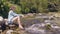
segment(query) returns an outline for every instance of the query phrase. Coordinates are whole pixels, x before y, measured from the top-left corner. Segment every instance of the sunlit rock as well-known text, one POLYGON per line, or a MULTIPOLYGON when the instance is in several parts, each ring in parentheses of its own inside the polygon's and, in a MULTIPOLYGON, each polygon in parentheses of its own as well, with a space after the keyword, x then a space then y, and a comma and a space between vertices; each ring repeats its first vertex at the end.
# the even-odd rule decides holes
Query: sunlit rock
POLYGON ((14 30, 9 30, 5 33, 7 34, 11 34, 13 31, 14 30))
POLYGON ((0 17, 0 21, 3 21, 3 17, 1 15, 0 17))

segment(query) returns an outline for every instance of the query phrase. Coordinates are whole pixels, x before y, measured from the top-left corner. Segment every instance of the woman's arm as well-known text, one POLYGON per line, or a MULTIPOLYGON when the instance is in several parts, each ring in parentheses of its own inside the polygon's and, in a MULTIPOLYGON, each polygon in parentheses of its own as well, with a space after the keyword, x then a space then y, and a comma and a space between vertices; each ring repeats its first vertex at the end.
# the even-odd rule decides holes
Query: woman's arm
POLYGON ((14 12, 12 12, 11 15, 16 16, 17 16, 19 15, 14 12))

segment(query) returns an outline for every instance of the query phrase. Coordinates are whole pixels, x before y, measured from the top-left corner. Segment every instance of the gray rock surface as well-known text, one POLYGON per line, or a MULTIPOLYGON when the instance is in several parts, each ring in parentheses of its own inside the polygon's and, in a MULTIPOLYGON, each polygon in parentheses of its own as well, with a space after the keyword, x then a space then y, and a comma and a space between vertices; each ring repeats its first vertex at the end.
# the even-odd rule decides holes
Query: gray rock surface
POLYGON ((58 26, 51 25, 51 27, 52 31, 48 30, 45 29, 45 25, 47 24, 42 23, 40 24, 34 24, 31 26, 27 28, 26 27, 26 31, 32 34, 55 34, 53 33, 58 34, 60 34, 60 27, 58 26))

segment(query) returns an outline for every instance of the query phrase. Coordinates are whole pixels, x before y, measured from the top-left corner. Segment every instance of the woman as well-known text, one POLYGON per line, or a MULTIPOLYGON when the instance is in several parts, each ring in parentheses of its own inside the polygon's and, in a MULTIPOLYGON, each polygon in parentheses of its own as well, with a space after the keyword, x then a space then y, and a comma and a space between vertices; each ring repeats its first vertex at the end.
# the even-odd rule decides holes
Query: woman
POLYGON ((13 5, 10 9, 10 10, 8 14, 8 24, 12 24, 16 19, 19 25, 19 28, 23 29, 23 28, 20 21, 20 16, 14 12, 15 8, 13 5))

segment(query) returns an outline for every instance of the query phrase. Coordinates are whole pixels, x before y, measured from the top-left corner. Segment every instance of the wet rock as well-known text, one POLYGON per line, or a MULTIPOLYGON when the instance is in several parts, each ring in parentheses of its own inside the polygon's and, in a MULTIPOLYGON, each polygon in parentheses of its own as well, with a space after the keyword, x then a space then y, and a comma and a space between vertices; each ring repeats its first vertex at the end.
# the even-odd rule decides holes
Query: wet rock
POLYGON ((34 24, 30 27, 25 29, 27 30, 25 31, 27 31, 32 34, 45 34, 45 30, 40 27, 44 27, 44 24, 34 24))
POLYGON ((25 29, 26 31, 32 34, 55 34, 53 33, 58 34, 60 33, 60 27, 58 26, 54 26, 53 24, 47 23, 42 23, 38 24, 34 24, 31 26, 25 29), (44 26, 48 24, 52 25, 51 26, 50 28, 52 29, 47 30, 49 29, 45 29, 46 27, 44 26))
POLYGON ((55 20, 46 20, 43 22, 48 23, 55 23, 55 20))

